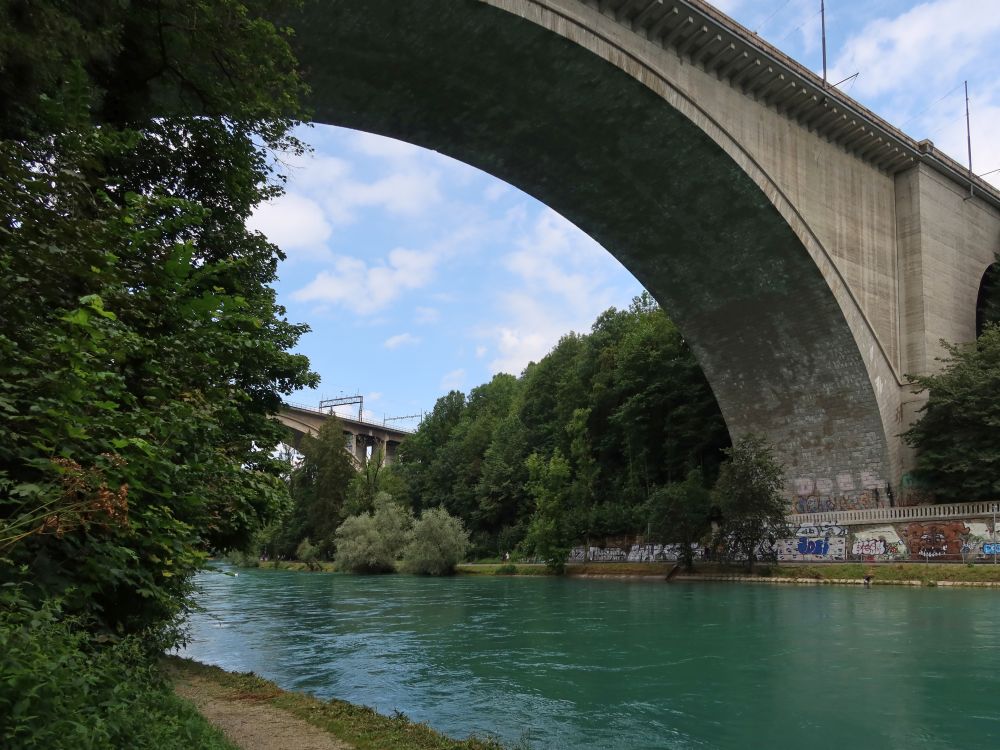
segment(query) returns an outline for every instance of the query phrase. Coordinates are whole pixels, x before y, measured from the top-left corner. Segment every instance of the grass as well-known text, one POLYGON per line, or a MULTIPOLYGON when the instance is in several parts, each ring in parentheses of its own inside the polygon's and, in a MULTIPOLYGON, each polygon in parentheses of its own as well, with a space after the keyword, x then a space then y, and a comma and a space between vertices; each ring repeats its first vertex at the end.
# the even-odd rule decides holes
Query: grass
MULTIPOLYGON (((680 572, 690 578, 721 576, 743 576, 751 578, 802 578, 820 581, 841 580, 860 580, 866 575, 872 575, 876 584, 882 582, 919 581, 926 585, 934 585, 939 581, 964 583, 991 582, 1000 583, 1000 567, 989 564, 921 563, 825 563, 821 564, 769 563, 756 565, 752 574, 746 574, 742 566, 703 562, 696 564, 693 573, 680 572)), ((674 562, 659 563, 596 563, 567 565, 566 574, 570 576, 663 577, 673 568, 674 562)), ((516 565, 485 564, 466 564, 458 566, 458 573, 465 575, 493 576, 502 575, 551 575, 546 566, 517 563, 516 565)))
MULTIPOLYGON (((1000 566, 989 563, 859 563, 806 564, 794 563, 765 563, 756 565, 750 578, 800 578, 821 581, 849 579, 860 580, 866 575, 872 575, 876 584, 882 582, 921 581, 924 585, 934 585, 939 581, 959 583, 1000 583, 1000 566)), ((569 576, 646 577, 665 577, 676 563, 672 562, 644 563, 602 563, 568 564, 565 573, 569 576)), ((455 571, 459 574, 477 576, 544 576, 553 574, 545 565, 530 563, 506 563, 497 561, 460 564, 455 571)), ((691 578, 718 576, 747 576, 741 565, 724 565, 717 563, 699 562, 691 574, 681 570, 681 575, 691 578)), ((262 568, 309 572, 309 565, 294 561, 270 561, 259 563, 262 568)), ((334 563, 314 563, 312 570, 332 573, 336 570, 334 563)))
POLYGON ((252 673, 232 673, 193 661, 172 656, 165 658, 166 670, 174 675, 195 677, 208 680, 224 690, 227 696, 235 700, 269 704, 300 718, 361 750, 503 750, 504 746, 493 739, 470 738, 465 740, 454 740, 420 723, 413 722, 401 713, 385 716, 368 707, 360 706, 339 700, 324 701, 305 694, 282 690, 273 683, 252 673))

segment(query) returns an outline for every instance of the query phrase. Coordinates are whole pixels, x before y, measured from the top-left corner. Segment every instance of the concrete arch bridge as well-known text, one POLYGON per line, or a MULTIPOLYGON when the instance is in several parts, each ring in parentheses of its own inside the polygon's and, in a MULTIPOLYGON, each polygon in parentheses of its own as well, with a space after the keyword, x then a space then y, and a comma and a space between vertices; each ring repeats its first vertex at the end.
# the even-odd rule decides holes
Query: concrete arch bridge
MULTIPOLYGON (((349 454, 356 469, 362 470, 371 454, 381 449, 383 453, 383 465, 390 465, 395 462, 399 445, 410 432, 378 423, 359 420, 337 415, 342 425, 345 438, 345 449, 349 454)), ((320 428, 331 416, 329 412, 304 406, 285 404, 275 417, 291 430, 294 436, 294 447, 298 448, 303 435, 317 436, 320 428)))
POLYGON ((920 405, 904 376, 932 371, 939 340, 968 341, 974 339, 977 292, 1000 244, 1000 193, 924 141, 918 143, 701 0, 327 0, 307 3, 295 25, 297 50, 306 70, 316 120, 398 138, 448 154, 520 187, 572 221, 617 257, 665 308, 691 342, 734 437, 751 431, 767 435, 786 465, 789 495, 798 509, 832 510, 884 506, 912 461, 899 437, 920 405))

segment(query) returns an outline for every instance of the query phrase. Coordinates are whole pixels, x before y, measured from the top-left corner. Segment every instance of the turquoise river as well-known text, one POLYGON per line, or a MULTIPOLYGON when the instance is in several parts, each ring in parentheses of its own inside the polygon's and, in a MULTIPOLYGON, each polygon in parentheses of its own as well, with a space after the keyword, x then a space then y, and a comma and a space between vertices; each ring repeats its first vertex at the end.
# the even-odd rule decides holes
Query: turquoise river
POLYGON ((536 578, 462 577, 441 580, 402 576, 365 577, 222 568, 198 575, 202 611, 190 617, 192 642, 183 654, 231 670, 257 672, 284 687, 371 706, 383 713, 401 712, 453 736, 491 735, 538 750, 581 748, 787 748, 791 749, 936 748, 992 748, 1000 746, 1000 593, 988 590, 726 584, 536 578))

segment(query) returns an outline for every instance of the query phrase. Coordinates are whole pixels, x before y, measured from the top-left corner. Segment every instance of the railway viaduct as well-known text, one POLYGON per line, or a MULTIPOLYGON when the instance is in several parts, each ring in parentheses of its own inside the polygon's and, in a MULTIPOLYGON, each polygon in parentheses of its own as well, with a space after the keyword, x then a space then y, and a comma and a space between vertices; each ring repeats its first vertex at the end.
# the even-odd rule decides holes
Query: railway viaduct
POLYGON ((1000 245, 1000 193, 926 142, 914 140, 704 2, 697 0, 328 0, 308 3, 293 22, 298 55, 306 69, 315 121, 382 134, 440 151, 523 189, 572 221, 621 261, 676 320, 703 367, 734 438, 751 430, 768 436, 786 467, 790 491, 801 510, 855 509, 882 505, 899 490, 912 459, 900 437, 922 402, 905 377, 934 370, 940 339, 961 343, 975 338, 977 294, 1000 245))

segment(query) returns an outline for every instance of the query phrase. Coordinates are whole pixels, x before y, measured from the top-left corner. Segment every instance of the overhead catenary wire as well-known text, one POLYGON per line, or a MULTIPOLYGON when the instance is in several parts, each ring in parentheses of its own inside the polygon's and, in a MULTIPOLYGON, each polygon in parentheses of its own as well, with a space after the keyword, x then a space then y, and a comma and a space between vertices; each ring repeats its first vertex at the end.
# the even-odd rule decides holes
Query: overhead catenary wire
POLYGON ((782 4, 758 25, 754 32, 756 34, 760 33, 767 24, 782 10, 792 1, 790 0, 786 0, 782 4))
POLYGON ((963 87, 963 83, 960 83, 922 110, 901 123, 898 127, 902 128, 909 123, 917 119, 932 109, 950 96, 958 90, 963 87))

